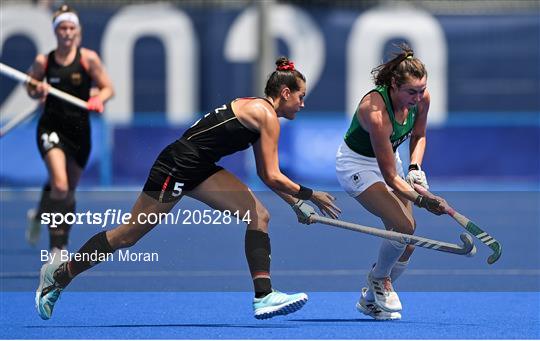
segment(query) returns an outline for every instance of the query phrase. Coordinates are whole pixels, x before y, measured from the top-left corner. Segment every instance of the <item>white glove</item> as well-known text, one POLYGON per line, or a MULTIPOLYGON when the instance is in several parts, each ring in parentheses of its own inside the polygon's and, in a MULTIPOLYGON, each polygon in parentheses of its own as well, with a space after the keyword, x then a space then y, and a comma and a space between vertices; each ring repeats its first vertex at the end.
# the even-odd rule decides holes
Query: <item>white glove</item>
POLYGON ((428 185, 425 173, 421 169, 419 165, 413 165, 409 166, 409 171, 406 177, 406 181, 414 188, 413 184, 417 184, 421 186, 427 190, 429 189, 429 185, 428 185), (411 169, 413 168, 419 168, 417 169, 411 169))
POLYGON ((297 216, 299 222, 305 224, 309 225, 311 223, 310 220, 311 215, 317 214, 316 213, 314 209, 314 208, 309 205, 302 200, 298 200, 292 207, 297 216))

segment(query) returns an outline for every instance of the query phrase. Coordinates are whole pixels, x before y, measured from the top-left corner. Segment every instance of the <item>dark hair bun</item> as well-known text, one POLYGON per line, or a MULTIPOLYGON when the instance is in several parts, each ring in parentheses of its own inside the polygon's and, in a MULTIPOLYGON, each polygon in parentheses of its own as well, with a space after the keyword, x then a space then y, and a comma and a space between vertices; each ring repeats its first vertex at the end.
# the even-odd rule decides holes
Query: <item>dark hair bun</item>
POLYGON ((73 13, 77 14, 76 10, 68 5, 66 4, 62 4, 55 12, 53 16, 53 20, 58 16, 61 14, 66 13, 73 13))
POLYGON ((291 61, 286 57, 280 57, 275 62, 277 71, 293 71, 295 70, 294 63, 291 61))

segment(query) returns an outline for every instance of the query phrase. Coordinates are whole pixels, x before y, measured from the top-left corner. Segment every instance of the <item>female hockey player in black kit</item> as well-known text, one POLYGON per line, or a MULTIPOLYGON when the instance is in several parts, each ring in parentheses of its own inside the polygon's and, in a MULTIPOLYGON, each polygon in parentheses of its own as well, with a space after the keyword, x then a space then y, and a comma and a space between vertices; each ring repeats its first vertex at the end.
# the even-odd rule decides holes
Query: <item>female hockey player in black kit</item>
MULTIPOLYGON (((278 158, 278 142, 280 130, 279 116, 292 121, 298 111, 303 108, 306 89, 305 78, 286 57, 281 57, 276 62, 277 67, 267 81, 264 98, 238 98, 208 113, 185 132, 182 137, 169 145, 160 153, 151 169, 145 185, 131 211, 131 221, 113 229, 96 234, 86 242, 77 253, 107 255, 119 249, 132 246, 157 224, 139 222, 138 216, 153 213, 168 213, 184 194, 221 211, 238 212, 241 218, 249 211, 250 219, 245 236, 245 252, 254 285, 255 297, 253 301, 254 316, 259 319, 288 314, 301 308, 307 300, 307 295, 303 293, 288 295, 272 289, 270 278, 270 240, 268 234, 269 213, 249 188, 235 176, 215 163, 222 157, 253 146, 258 174, 262 181, 293 207, 300 221, 305 221, 310 214, 302 200, 310 200, 324 213, 335 219, 340 211, 333 203, 335 199, 327 193, 315 191, 294 182, 280 172, 278 158)), ((93 266, 94 262, 73 260, 65 263, 47 263, 42 267, 39 287, 36 293, 36 305, 42 319, 50 319, 55 303, 61 292, 74 277, 93 266)))
MULTIPOLYGON (((43 190, 37 211, 29 212, 29 224, 26 235, 28 242, 33 245, 38 242, 42 213, 59 213, 64 214, 75 211, 75 191, 90 154, 91 142, 89 111, 103 112, 103 103, 113 96, 113 88, 109 77, 105 71, 96 52, 79 46, 81 37, 78 15, 68 5, 64 5, 53 15, 53 26, 57 41, 57 47, 47 55, 38 54, 28 75, 39 81, 46 78, 47 82, 29 83, 27 87, 28 94, 33 98, 45 101, 44 109, 38 124, 37 135, 37 142, 40 153, 47 167, 49 178, 43 190), (88 102, 88 110, 82 109, 55 97, 47 95, 49 85, 88 102), (97 89, 93 97, 89 97, 93 81, 97 89)), ((54 253, 67 247, 70 225, 64 223, 55 227, 49 227, 50 242, 49 249, 54 253)))

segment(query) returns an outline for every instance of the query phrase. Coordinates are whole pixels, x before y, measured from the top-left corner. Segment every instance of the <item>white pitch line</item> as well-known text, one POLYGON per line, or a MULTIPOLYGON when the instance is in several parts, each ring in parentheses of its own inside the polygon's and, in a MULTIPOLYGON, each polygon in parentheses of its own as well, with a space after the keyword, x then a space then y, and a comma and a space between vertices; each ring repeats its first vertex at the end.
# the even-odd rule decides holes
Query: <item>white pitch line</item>
MULTIPOLYGON (((249 276, 248 270, 202 270, 200 271, 93 271, 85 273, 81 276, 90 277, 196 277, 249 276)), ((540 276, 540 269, 496 269, 492 270, 484 269, 410 269, 403 275, 408 276, 442 275, 461 276, 540 276)), ((303 277, 316 276, 347 276, 366 275, 368 270, 339 269, 337 270, 278 270, 272 271, 272 275, 283 276, 299 276, 303 277)), ((21 278, 38 278, 39 271, 23 272, 0 272, 0 278, 6 279, 21 278)))

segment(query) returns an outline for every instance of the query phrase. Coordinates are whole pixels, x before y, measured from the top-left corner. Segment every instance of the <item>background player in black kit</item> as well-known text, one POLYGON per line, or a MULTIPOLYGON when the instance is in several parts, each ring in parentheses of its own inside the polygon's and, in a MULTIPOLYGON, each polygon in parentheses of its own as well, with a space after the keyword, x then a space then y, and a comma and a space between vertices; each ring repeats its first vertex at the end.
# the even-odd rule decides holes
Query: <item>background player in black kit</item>
MULTIPOLYGON (((31 97, 44 100, 44 109, 38 124, 37 135, 38 148, 47 168, 49 179, 43 190, 37 211, 29 212, 29 226, 26 234, 28 242, 34 244, 38 241, 41 222, 41 213, 66 213, 75 211, 75 200, 74 193, 83 170, 90 154, 91 142, 89 111, 103 112, 103 103, 113 96, 113 88, 110 80, 102 65, 99 57, 94 51, 80 47, 81 34, 79 21, 76 12, 65 4, 53 15, 53 26, 57 41, 57 47, 47 55, 38 54, 28 75, 40 81, 45 78, 47 82, 41 82, 37 85, 28 84, 27 91, 31 97), (52 96, 47 96, 48 84, 88 102, 88 110, 81 109, 71 104, 52 96), (94 96, 90 97, 92 82, 98 88, 94 96)), ((68 242, 70 226, 64 223, 54 228, 49 227, 51 253, 65 248, 68 242)))
MULTIPOLYGON (((255 317, 261 319, 291 313, 301 308, 308 299, 304 293, 289 295, 272 290, 270 278, 270 242, 268 234, 269 213, 250 189, 235 176, 215 163, 222 157, 253 146, 258 174, 265 183, 293 207, 299 219, 305 221, 310 214, 302 200, 311 200, 323 213, 335 218, 340 211, 333 203, 335 199, 327 193, 315 191, 297 184, 281 173, 278 160, 278 142, 280 130, 279 117, 294 119, 296 112, 303 108, 306 89, 305 78, 286 57, 281 57, 276 61, 277 69, 270 75, 265 88, 266 98, 239 98, 208 113, 184 133, 182 137, 165 148, 154 163, 142 192, 133 206, 131 213, 132 220, 111 230, 96 234, 85 243, 77 253, 104 255, 133 245, 153 228, 156 224, 141 224, 136 217, 143 214, 169 212, 184 194, 219 210, 238 211, 241 218, 249 211, 251 220, 248 224, 245 239, 245 253, 254 284, 255 297, 253 303, 255 317)), ((40 316, 44 319, 50 319, 54 305, 62 291, 74 277, 93 266, 93 262, 73 260, 65 263, 47 263, 42 267, 39 286, 36 293, 36 305, 40 316)))

